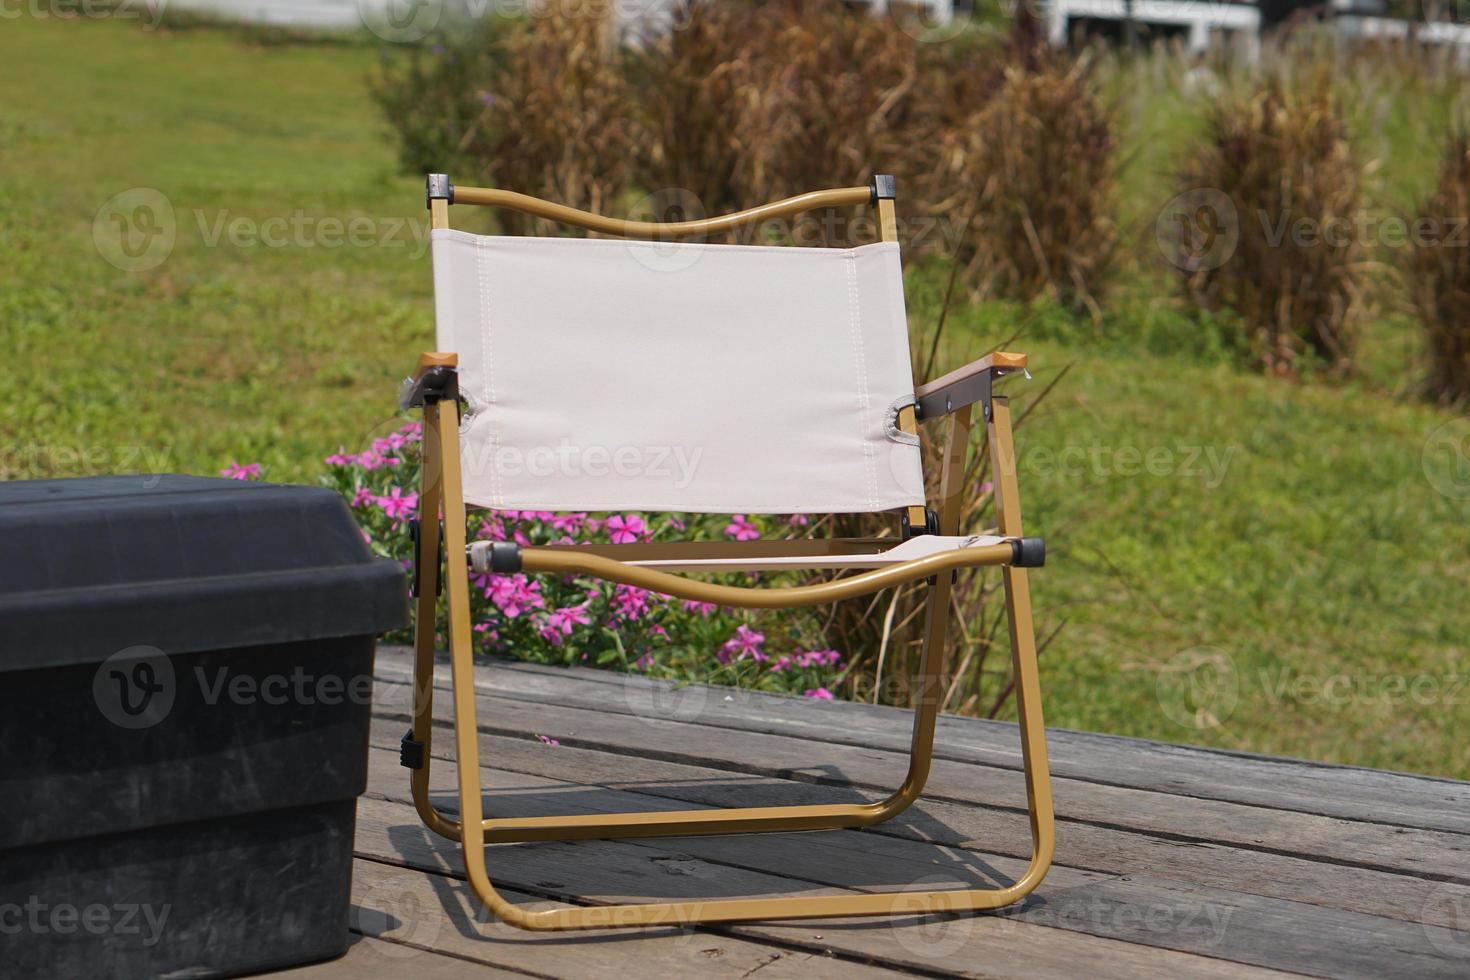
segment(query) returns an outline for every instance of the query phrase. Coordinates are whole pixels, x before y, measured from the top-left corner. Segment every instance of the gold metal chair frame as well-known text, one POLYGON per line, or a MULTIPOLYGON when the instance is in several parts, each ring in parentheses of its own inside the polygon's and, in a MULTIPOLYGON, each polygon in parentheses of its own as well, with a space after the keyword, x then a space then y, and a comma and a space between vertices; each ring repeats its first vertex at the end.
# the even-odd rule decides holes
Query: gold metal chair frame
MULTIPOLYGON (((446 397, 423 397, 424 442, 418 540, 417 595, 413 726, 404 746, 412 746, 412 793, 417 810, 430 830, 462 844, 467 880, 488 910, 503 922, 533 931, 849 916, 908 915, 998 908, 1021 900, 1038 886, 1050 868, 1056 843, 1027 570, 1021 556, 1022 527, 1010 409, 1007 399, 990 395, 993 380, 1026 367, 1025 355, 996 353, 916 389, 917 407, 905 409, 898 423, 907 432, 918 433, 918 420, 944 417, 948 431, 936 506, 939 535, 957 534, 973 406, 981 404, 992 453, 999 532, 1009 542, 942 553, 812 585, 787 588, 743 588, 720 585, 634 565, 628 562, 687 555, 700 560, 801 555, 820 568, 822 555, 875 551, 876 540, 693 542, 518 549, 519 569, 533 573, 581 573, 693 600, 747 608, 784 608, 833 602, 928 578, 928 601, 908 773, 901 786, 880 802, 866 803, 486 819, 483 808, 470 616, 465 503, 462 490, 458 402, 453 389, 454 353, 425 353, 413 378, 417 385, 433 373, 451 378, 446 397), (920 796, 930 771, 947 654, 945 645, 954 570, 984 565, 1002 567, 1033 847, 1029 867, 1016 881, 1004 887, 563 907, 531 911, 506 901, 491 882, 486 861, 486 844, 550 840, 806 831, 869 827, 900 814, 920 796), (439 589, 440 509, 447 566, 448 620, 460 821, 437 810, 429 797, 437 600, 439 589)), ((452 186, 444 175, 430 175, 428 199, 432 228, 448 228, 450 203, 498 206, 615 236, 657 239, 710 234, 822 207, 872 205, 882 241, 897 241, 892 177, 877 176, 871 185, 813 192, 738 213, 697 221, 650 223, 616 220, 504 190, 452 186)), ((906 526, 925 528, 925 508, 908 508, 906 526)))

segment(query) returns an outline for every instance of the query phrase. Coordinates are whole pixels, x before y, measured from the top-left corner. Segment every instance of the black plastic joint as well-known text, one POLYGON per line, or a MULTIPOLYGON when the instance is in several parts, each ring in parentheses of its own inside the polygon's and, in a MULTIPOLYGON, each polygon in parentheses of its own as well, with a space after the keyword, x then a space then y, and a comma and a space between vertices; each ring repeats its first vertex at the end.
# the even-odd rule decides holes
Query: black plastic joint
POLYGON ((400 390, 399 404, 401 409, 420 408, 439 401, 452 399, 458 397, 457 373, 454 368, 440 365, 432 367, 422 373, 417 379, 411 378, 405 380, 400 390))
POLYGON ((896 178, 890 174, 874 174, 870 179, 869 185, 871 193, 870 203, 875 204, 881 199, 896 200, 896 178))
POLYGON ((411 728, 403 737, 400 744, 400 763, 403 767, 415 770, 423 769, 425 748, 423 743, 413 739, 413 732, 411 728))
POLYGON ((1017 539, 1012 539, 1011 543, 1013 552, 1012 567, 1035 568, 1043 567, 1045 563, 1045 546, 1044 539, 1039 537, 1025 537, 1017 539))
POLYGON ((925 507, 925 523, 923 527, 915 528, 909 521, 907 510, 905 510, 901 518, 901 525, 902 535, 905 540, 924 534, 933 535, 939 535, 939 520, 937 512, 931 508, 925 507))
POLYGON ((441 199, 453 203, 453 187, 447 174, 431 174, 426 175, 426 208, 432 207, 430 202, 436 199, 441 199))
POLYGON ((499 574, 512 574, 520 572, 523 566, 521 550, 520 546, 514 542, 493 542, 490 548, 489 566, 492 572, 499 574))

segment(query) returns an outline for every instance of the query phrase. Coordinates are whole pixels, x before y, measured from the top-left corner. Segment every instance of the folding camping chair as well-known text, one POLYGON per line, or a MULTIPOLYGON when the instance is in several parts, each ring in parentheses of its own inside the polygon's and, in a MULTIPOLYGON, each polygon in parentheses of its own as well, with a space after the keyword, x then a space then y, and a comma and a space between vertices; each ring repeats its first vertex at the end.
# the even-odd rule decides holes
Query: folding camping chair
POLYGON ((417 809, 431 830, 462 843, 468 882, 494 916, 518 927, 543 930, 991 909, 1017 902, 1038 886, 1053 860, 1054 826, 1026 568, 1043 564, 1042 539, 1022 537, 1010 409, 991 389, 997 378, 1025 369, 1026 356, 997 352, 916 389, 912 382, 895 222, 895 181, 882 174, 865 186, 819 191, 708 220, 648 223, 610 219, 505 190, 452 186, 445 175, 430 175, 428 189, 439 353, 424 353, 401 401, 424 411, 424 455, 416 554, 417 619, 414 721, 402 744, 417 809), (901 787, 881 802, 524 818, 484 817, 469 604, 470 569, 485 574, 576 574, 732 607, 785 608, 833 602, 927 579, 927 611, 909 770, 901 787), (894 817, 919 797, 929 772, 946 662, 945 640, 954 572, 975 565, 1002 567, 1034 851, 1028 869, 1014 884, 988 889, 737 899, 524 910, 498 895, 487 871, 486 844, 547 840, 779 832, 868 827, 894 817), (733 513, 898 513, 901 533, 893 538, 546 546, 466 540, 466 504, 500 509, 733 513), (881 241, 853 249, 675 243, 672 239, 727 231, 814 208, 873 206, 881 241), (439 811, 428 797, 441 532, 447 563, 448 622, 460 819, 439 811), (987 426, 993 459, 998 535, 958 535, 972 412, 977 406, 987 426), (450 204, 494 205, 616 237, 591 239, 476 236, 449 229, 450 204), (674 573, 773 569, 862 571, 795 588, 731 587, 674 573), (949 429, 935 508, 925 508, 918 422, 944 418, 949 429), (699 461, 683 481, 651 464, 650 449, 684 447, 699 461))

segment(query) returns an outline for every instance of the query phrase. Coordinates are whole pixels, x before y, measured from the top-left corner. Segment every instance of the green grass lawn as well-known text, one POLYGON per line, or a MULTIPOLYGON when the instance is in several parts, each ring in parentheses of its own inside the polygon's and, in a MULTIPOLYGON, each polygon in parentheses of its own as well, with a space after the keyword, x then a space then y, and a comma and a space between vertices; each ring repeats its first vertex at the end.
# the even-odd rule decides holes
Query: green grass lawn
MULTIPOLYGON (((234 460, 265 463, 271 479, 315 481, 323 453, 363 443, 394 411, 395 383, 433 336, 421 180, 397 175, 393 148, 364 91, 375 53, 363 46, 258 47, 222 31, 146 34, 127 24, 12 20, 0 35, 0 262, 0 331, 11 381, 0 403, 0 477, 19 478, 141 468, 210 473, 234 460), (107 200, 138 187, 161 192, 173 213, 177 240, 167 261, 140 272, 116 268, 118 232, 108 220, 94 237, 94 220, 107 200), (229 241, 235 221, 278 220, 279 246, 229 241), (334 245, 341 232, 328 222, 358 220, 361 243, 334 245)), ((1035 328, 1017 345, 1032 352, 1036 380, 1007 382, 1022 401, 1070 364, 1072 370, 1020 430, 1023 491, 1030 529, 1048 536, 1053 561, 1033 578, 1042 624, 1067 623, 1043 661, 1051 725, 1468 777, 1470 576, 1470 482, 1447 467, 1446 433, 1463 440, 1470 425, 1391 395, 1411 365, 1413 336, 1385 321, 1369 335, 1366 380, 1343 386, 1274 382, 1196 357, 1149 355, 1137 344, 1035 328)), ((961 312, 945 368, 1013 331, 1002 308, 961 312)), ((1129 173, 1130 222, 1155 178, 1129 173)), ((1132 165, 1158 175, 1169 163, 1156 146, 1132 165)))

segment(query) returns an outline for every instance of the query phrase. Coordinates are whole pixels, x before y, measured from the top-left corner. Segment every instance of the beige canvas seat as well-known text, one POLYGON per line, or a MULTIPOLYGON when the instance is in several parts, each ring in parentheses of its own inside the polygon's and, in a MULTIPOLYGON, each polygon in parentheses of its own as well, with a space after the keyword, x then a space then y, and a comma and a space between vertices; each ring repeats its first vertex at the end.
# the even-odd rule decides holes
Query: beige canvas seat
POLYGON ((1045 558, 1042 541, 1022 535, 1009 404, 991 391, 997 379, 1026 369, 1025 355, 995 353, 929 384, 913 385, 891 177, 876 176, 869 186, 819 191, 719 218, 679 223, 638 223, 606 218, 504 190, 453 186, 444 175, 429 176, 437 351, 425 354, 403 390, 403 405, 424 409, 425 449, 416 570, 417 622, 414 726, 403 742, 416 804, 428 827, 463 844, 467 878, 480 900, 503 921, 532 930, 991 909, 1019 900, 1037 886, 1051 864, 1054 834, 1027 576, 1045 558), (483 574, 580 574, 736 608, 783 608, 839 601, 915 581, 925 581, 927 608, 909 775, 886 799, 871 803, 509 819, 483 813, 467 580, 472 569, 483 574), (1028 871, 1009 885, 988 889, 711 900, 526 910, 504 900, 490 880, 494 843, 579 838, 798 831, 864 827, 889 819, 917 800, 927 778, 947 661, 945 642, 954 570, 998 565, 1004 581, 1034 852, 1028 871), (893 512, 895 537, 542 546, 466 540, 466 505, 515 510, 813 514, 893 512), (880 241, 851 248, 802 248, 677 242, 811 209, 859 205, 875 209, 880 241), (428 795, 440 542, 444 550, 460 813, 457 820, 436 808, 428 795), (505 207, 591 230, 603 238, 480 237, 448 228, 451 203, 505 207), (975 414, 987 428, 995 470, 996 534, 958 535, 965 461, 975 414), (793 587, 733 586, 696 577, 700 572, 830 570, 836 576, 793 587), (937 499, 925 500, 919 422, 947 426, 937 499))

